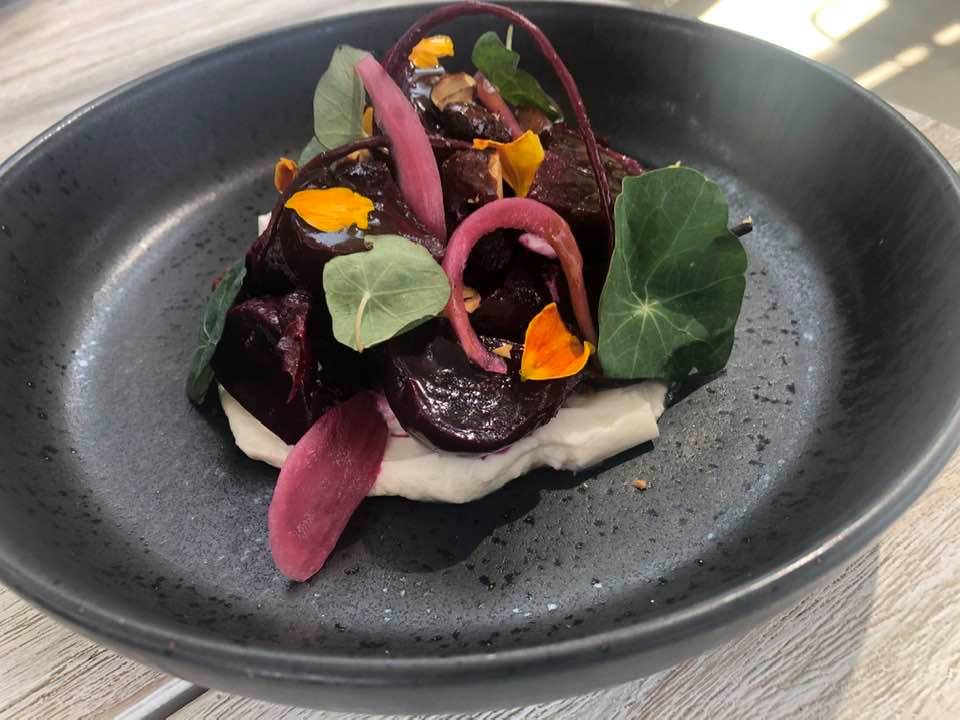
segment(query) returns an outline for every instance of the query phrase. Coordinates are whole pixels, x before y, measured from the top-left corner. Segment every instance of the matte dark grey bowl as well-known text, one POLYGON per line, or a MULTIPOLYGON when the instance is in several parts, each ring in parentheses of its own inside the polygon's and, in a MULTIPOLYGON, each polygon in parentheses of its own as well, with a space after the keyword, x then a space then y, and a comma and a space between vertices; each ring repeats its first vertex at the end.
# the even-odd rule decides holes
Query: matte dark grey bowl
MULTIPOLYGON (((795 55, 715 27, 625 9, 562 4, 524 8, 545 28, 578 79, 598 132, 651 164, 682 162, 703 169, 727 189, 736 218, 753 215, 747 299, 728 373, 684 398, 664 416, 660 440, 579 475, 540 471, 479 502, 457 507, 384 499, 365 502, 324 570, 307 585, 290 585, 274 570, 266 544, 266 513, 275 472, 240 456, 218 410, 194 411, 182 391, 200 306, 211 278, 254 239, 256 214, 272 204, 271 167, 279 154, 296 152, 310 134, 312 89, 335 44, 346 42, 382 53, 422 7, 349 16, 266 35, 176 65, 97 101, 47 132, 0 168, 0 578, 31 601, 109 646, 199 683, 289 703, 392 712, 505 706, 574 693, 650 673, 729 637, 768 616, 859 552, 918 496, 956 446, 959 390, 960 182, 947 164, 900 115, 853 83, 795 55), (652 487, 638 494, 627 483, 640 476, 652 487)), ((476 17, 449 25, 463 56, 479 32, 504 24, 476 17)), ((559 95, 549 73, 526 39, 517 38, 524 64, 559 95)))

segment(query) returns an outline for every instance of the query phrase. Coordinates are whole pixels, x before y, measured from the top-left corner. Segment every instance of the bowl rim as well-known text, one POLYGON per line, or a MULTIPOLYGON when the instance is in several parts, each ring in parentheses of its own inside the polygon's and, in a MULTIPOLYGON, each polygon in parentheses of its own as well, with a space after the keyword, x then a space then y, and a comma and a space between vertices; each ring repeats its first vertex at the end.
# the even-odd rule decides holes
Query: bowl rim
MULTIPOLYGON (((861 513, 778 566, 735 585, 713 597, 654 619, 638 620, 582 637, 487 653, 469 653, 428 657, 389 656, 356 658, 307 650, 277 650, 200 637, 177 625, 118 618, 30 566, 29 561, 0 552, 0 580, 31 603, 86 634, 132 652, 178 660, 219 673, 225 671, 271 680, 304 681, 359 687, 402 685, 406 678, 431 678, 428 684, 475 683, 491 676, 508 674, 522 667, 530 674, 581 665, 594 659, 598 650, 611 657, 627 656, 658 648, 721 627, 747 624, 750 618, 781 607, 836 571, 866 548, 913 503, 934 480, 960 444, 960 396, 945 423, 908 470, 901 472, 888 489, 876 495, 861 513)), ((822 64, 757 38, 692 19, 634 8, 627 4, 522 0, 509 5, 565 12, 644 14, 649 22, 681 28, 698 36, 717 35, 730 42, 755 44, 769 52, 785 54, 841 85, 910 137, 918 152, 923 153, 955 193, 960 217, 960 177, 932 143, 896 109, 845 75, 822 64)), ((387 6, 326 15, 318 19, 285 26, 200 52, 145 74, 95 98, 46 129, 0 164, 0 187, 17 166, 68 127, 101 110, 128 93, 149 86, 154 80, 232 53, 243 52, 282 35, 356 17, 393 12, 427 11, 442 2, 428 2, 415 5, 387 6)))

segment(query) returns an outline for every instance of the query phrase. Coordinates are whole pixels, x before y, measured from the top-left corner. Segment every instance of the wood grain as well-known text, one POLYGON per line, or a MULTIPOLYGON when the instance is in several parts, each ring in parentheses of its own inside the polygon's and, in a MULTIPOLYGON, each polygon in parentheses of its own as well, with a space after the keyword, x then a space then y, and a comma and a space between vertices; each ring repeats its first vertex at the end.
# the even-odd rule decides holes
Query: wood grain
MULTIPOLYGON (((649 718, 960 718, 960 454, 929 491, 878 543, 832 584, 736 641, 656 675, 605 691, 530 708, 456 717, 483 720, 559 718, 594 720, 649 718)), ((259 32, 339 12, 388 4, 379 0, 284 0, 282 4, 260 0, 31 0, 0 1, 0 159, 5 157, 74 108, 126 81, 188 55, 259 32)), ((166 677, 100 647, 60 626, 0 587, 0 719, 105 716, 164 681, 166 677)), ((343 720, 360 716, 293 710, 212 691, 179 712, 176 718, 305 718, 343 720)), ((960 132, 913 112, 906 116, 960 168, 960 132)), ((662 9, 677 6, 676 0, 649 0, 635 4, 662 9)))
POLYGON ((0 585, 0 718, 14 720, 26 718, 75 718, 125 703, 133 694, 164 680, 164 675, 98 646, 92 642, 56 623, 18 598, 0 585))

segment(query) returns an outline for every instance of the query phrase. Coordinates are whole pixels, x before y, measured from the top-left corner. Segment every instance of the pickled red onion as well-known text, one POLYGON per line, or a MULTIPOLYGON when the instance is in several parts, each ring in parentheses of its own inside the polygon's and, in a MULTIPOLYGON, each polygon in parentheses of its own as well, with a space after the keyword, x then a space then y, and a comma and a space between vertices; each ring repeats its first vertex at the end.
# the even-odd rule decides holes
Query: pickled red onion
POLYGON ((551 245, 544 239, 532 233, 524 233, 519 236, 518 241, 525 248, 533 252, 552 259, 557 257, 557 256, 551 245))
POLYGON ((269 542, 274 560, 279 570, 291 580, 306 581, 320 570, 334 548, 350 517, 373 486, 379 474, 386 447, 388 431, 386 422, 378 409, 377 398, 372 392, 362 392, 323 414, 297 443, 282 466, 268 513, 269 542))
POLYGON ((498 116, 514 140, 522 136, 523 130, 513 112, 502 97, 497 89, 479 70, 474 77, 476 84, 475 92, 477 97, 486 109, 498 116))
POLYGON ((439 169, 429 140, 414 107, 396 84, 377 61, 371 56, 367 55, 355 65, 355 69, 372 101, 376 120, 390 141, 399 186, 404 199, 416 215, 430 231, 442 240, 446 239, 446 225, 439 169))

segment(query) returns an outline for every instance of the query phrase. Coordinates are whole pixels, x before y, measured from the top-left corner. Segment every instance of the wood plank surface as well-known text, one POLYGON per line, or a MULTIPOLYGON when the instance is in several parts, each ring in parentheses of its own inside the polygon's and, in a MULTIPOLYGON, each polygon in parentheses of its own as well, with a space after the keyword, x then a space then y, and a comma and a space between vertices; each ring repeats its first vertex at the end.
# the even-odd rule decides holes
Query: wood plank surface
POLYGON ((20 599, 10 591, 0 586, 0 718, 14 720, 26 718, 75 718, 125 703, 135 694, 166 680, 163 674, 120 656, 95 644, 52 620, 20 599))
MULTIPOLYGON (((621 718, 960 718, 960 464, 959 454, 930 490, 879 542, 832 584, 740 639, 657 675, 602 692, 519 710, 476 714, 476 720, 560 718, 598 720, 621 718)), ((122 83, 188 55, 259 32, 339 12, 390 4, 373 0, 207 0, 0 0, 0 160, 79 105, 122 83)), ((0 719, 106 717, 165 681, 165 676, 101 648, 59 625, 0 587, 0 719)), ((307 718, 339 720, 357 716, 289 709, 211 691, 179 712, 176 718, 307 718)), ((960 168, 960 133, 917 113, 906 115, 960 168)), ((676 0, 652 0, 635 4, 662 10, 677 5, 676 0)))

